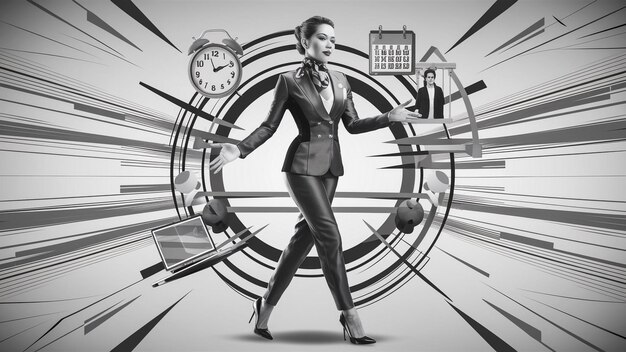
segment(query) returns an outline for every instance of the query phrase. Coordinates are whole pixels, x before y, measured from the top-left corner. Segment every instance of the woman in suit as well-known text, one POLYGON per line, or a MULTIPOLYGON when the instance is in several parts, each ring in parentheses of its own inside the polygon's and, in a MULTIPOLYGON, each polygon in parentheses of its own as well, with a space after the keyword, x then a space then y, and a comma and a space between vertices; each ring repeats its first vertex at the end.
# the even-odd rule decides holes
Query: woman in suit
POLYGON ((416 102, 417 109, 420 117, 432 119, 433 118, 443 118, 444 97, 442 89, 435 84, 436 72, 432 69, 426 69, 424 76, 425 78, 423 87, 418 90, 416 102))
POLYGON ((343 167, 337 133, 340 119, 349 133, 362 133, 387 127, 395 121, 406 122, 408 118, 418 116, 404 108, 410 101, 400 105, 389 112, 370 118, 359 119, 353 104, 351 88, 344 74, 326 69, 326 65, 335 47, 334 23, 328 18, 317 16, 308 19, 295 28, 296 48, 304 57, 301 68, 280 75, 274 91, 274 98, 268 115, 264 122, 239 144, 215 143, 210 146, 221 147, 220 155, 209 164, 216 174, 226 164, 240 158, 244 158, 271 137, 279 126, 285 110, 289 109, 296 122, 299 132, 289 147, 282 167, 289 193, 301 212, 295 227, 295 232, 281 256, 263 297, 256 300, 253 305, 253 314, 256 318, 254 333, 272 340, 267 324, 272 310, 310 250, 315 245, 324 275, 340 314, 340 321, 351 342, 357 344, 375 343, 375 340, 366 336, 351 296, 343 257, 341 237, 331 206, 339 176, 343 175, 343 167))

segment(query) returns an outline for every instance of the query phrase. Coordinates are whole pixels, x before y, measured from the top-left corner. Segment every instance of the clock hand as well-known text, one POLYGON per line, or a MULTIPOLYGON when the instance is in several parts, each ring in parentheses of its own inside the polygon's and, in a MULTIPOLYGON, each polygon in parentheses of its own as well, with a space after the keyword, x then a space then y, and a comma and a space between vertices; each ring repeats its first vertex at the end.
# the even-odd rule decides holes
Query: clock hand
POLYGON ((228 64, 220 66, 219 66, 212 71, 217 72, 230 65, 228 64))
POLYGON ((215 69, 214 63, 213 62, 211 57, 210 60, 210 61, 212 65, 214 72, 216 72, 215 69))

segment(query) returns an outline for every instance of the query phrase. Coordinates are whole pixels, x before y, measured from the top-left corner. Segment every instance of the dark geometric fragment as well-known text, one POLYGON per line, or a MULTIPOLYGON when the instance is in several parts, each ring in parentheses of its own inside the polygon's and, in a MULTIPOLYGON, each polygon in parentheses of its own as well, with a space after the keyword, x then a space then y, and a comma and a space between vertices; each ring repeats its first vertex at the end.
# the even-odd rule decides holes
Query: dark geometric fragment
POLYGON ((48 37, 38 33, 29 30, 18 26, 13 24, 2 21, 0 21, 1 22, 11 26, 19 29, 37 36, 51 41, 56 43, 67 47, 84 53, 89 55, 93 57, 95 57, 95 56, 87 52, 67 44, 48 37))
POLYGON ((530 336, 550 350, 556 351, 544 343, 541 339, 541 331, 527 323, 507 312, 491 303, 483 299, 486 303, 499 312, 516 325, 520 328, 530 336))
POLYGON ((545 20, 545 18, 542 18, 532 25, 517 35, 495 49, 491 52, 484 57, 486 57, 503 48, 524 37, 544 26, 545 20))
MULTIPOLYGON (((34 81, 40 84, 46 83, 51 85, 63 92, 76 95, 82 97, 103 103, 107 105, 111 105, 122 109, 132 111, 142 115, 146 112, 127 106, 118 104, 108 99, 99 98, 95 96, 87 94, 83 91, 68 85, 61 84, 55 80, 44 79, 41 76, 29 74, 6 67, 0 67, 0 69, 22 77, 19 80, 28 81, 34 81)), ((16 90, 27 92, 31 94, 35 94, 57 100, 67 102, 72 104, 75 102, 70 100, 48 94, 38 92, 38 91, 30 89, 23 89, 15 85, 11 85, 1 84, 1 86, 16 90)), ((67 97, 67 94, 63 95, 67 97)), ((16 79, 15 81, 20 81, 16 79)))
POLYGON ((516 0, 497 0, 469 30, 446 52, 446 54, 468 38, 476 32, 481 29, 508 9, 518 1, 516 0))
POLYGON ((558 222, 566 224, 619 230, 623 230, 626 225, 626 216, 621 214, 603 213, 598 214, 581 211, 575 211, 548 209, 522 208, 519 207, 497 206, 459 202, 459 205, 455 203, 454 208, 480 212, 484 214, 498 214, 518 217, 525 219, 534 219, 554 222, 558 222))
POLYGON ((94 114, 100 115, 112 118, 119 120, 125 120, 125 115, 108 110, 79 103, 74 103, 74 109, 80 111, 88 112, 94 114))
POLYGON ((142 50, 129 40, 122 35, 96 15, 89 11, 88 10, 87 17, 87 21, 97 26, 106 31, 125 42, 139 50, 142 51, 142 50))
POLYGON ((132 351, 147 335, 160 321, 170 310, 191 292, 191 290, 182 297, 168 308, 150 321, 111 350, 113 352, 125 352, 132 351))
POLYGON ((554 248, 554 244, 551 242, 544 241, 528 237, 513 234, 504 232, 500 232, 500 238, 525 244, 533 246, 550 250, 554 248))
POLYGON ((565 27, 566 27, 566 25, 556 17, 553 15, 553 18, 559 23, 565 27))
POLYGON ((590 25, 626 8, 626 6, 622 6, 622 7, 618 9, 589 22, 560 35, 546 41, 528 49, 517 54, 513 56, 488 67, 487 69, 492 68, 505 62, 517 57, 526 53, 542 46, 558 39, 571 33, 590 25))
MULTIPOLYGON (((562 331, 588 346, 597 351, 605 351, 599 347, 594 345, 581 337, 566 329, 545 317, 516 300, 502 292, 492 286, 487 285, 497 292, 508 298, 514 302, 548 322, 562 331)), ((541 302, 538 303, 544 304, 541 302)))
POLYGON ((484 299, 482 300, 484 301, 511 321, 536 340, 541 342, 541 332, 539 329, 535 328, 529 324, 516 317, 484 299))
POLYGON ((533 301, 535 301, 558 311, 575 319, 590 325, 601 330, 626 340, 626 336, 620 334, 593 323, 587 320, 583 319, 580 318, 567 312, 557 308, 551 305, 535 300, 533 301))
POLYGON ((490 274, 483 270, 459 258, 455 256, 440 248, 438 249, 445 253, 462 263, 474 270, 478 272, 484 276, 488 277, 491 275, 490 274))
POLYGON ((143 279, 145 279, 161 271, 162 270, 164 270, 164 266, 162 262, 159 262, 151 266, 140 271, 140 273, 143 279))
POLYGON ((118 54, 123 55, 108 45, 91 35, 62 18, 46 8, 38 4, 31 0, 27 0, 28 2, 37 7, 51 16, 59 20, 80 32, 101 44, 110 49, 114 51, 118 54))
MULTIPOLYGON (((522 109, 501 115, 496 119, 481 120, 477 123, 480 129, 484 129, 504 126, 519 123, 519 121, 533 116, 579 106, 610 99, 610 88, 608 87, 567 96, 543 103, 539 102, 522 109)), ((515 106, 549 96, 553 96, 568 90, 594 82, 599 80, 606 79, 626 73, 626 70, 609 75, 592 79, 586 82, 570 86, 517 102, 479 114, 480 115, 492 114, 497 111, 511 108, 515 106)), ((470 130, 469 126, 461 126, 450 129, 456 135, 470 130)), ((584 131, 579 131, 580 135, 570 135, 569 138, 576 137, 575 140, 591 140, 584 137, 588 133, 584 131)), ((559 140, 564 141, 570 141, 557 133, 549 133, 556 135, 559 140)), ((545 133, 533 133, 532 140, 545 133)), ((537 144, 532 142, 528 141, 524 145, 537 144)), ((606 140, 606 138, 600 138, 597 140, 606 140)), ((584 130, 589 127, 583 127, 584 130)), ((481 140, 482 143, 487 140, 481 140)))
POLYGON ((208 120, 228 128, 243 129, 231 123, 221 119, 217 119, 212 115, 206 112, 201 109, 194 106, 172 96, 143 82, 139 82, 140 85, 144 87, 167 100, 174 104, 179 106, 183 109, 189 110, 188 111, 208 120))
POLYGON ((132 185, 120 185, 120 193, 124 194, 129 193, 153 193, 166 192, 171 189, 171 184, 134 184, 132 185))
POLYGON ((626 26, 626 23, 619 25, 609 28, 599 31, 577 38, 580 39, 591 36, 593 35, 602 33, 608 31, 618 28, 620 28, 624 26, 626 26))
POLYGON ((546 28, 543 28, 539 30, 530 35, 517 43, 513 45, 504 51, 505 52, 514 48, 526 42, 540 34, 544 33, 545 29, 546 28))
POLYGON ((495 351, 502 352, 515 352, 516 350, 495 334, 479 323, 460 310, 450 303, 447 303, 477 332, 495 351))
POLYGON ((100 313, 99 315, 95 316, 90 319, 85 321, 84 330, 84 335, 90 332, 110 318, 117 313, 140 297, 139 295, 133 299, 114 309, 104 314, 104 312, 100 313))
MULTIPOLYGON (((59 320, 42 335, 24 350, 28 350, 52 331, 58 326, 66 319, 79 313, 113 296, 118 293, 123 291, 139 282, 137 281, 126 286, 98 300, 74 312, 63 317, 59 320)), ((82 327, 84 325, 80 325, 75 328, 54 340, 43 346, 38 349, 39 350, 47 346, 76 330, 82 327)))
MULTIPOLYGON (((479 81, 474 83, 464 88, 466 92, 469 96, 471 94, 487 88, 486 83, 482 80, 479 81)), ((461 93, 457 91, 449 96, 444 97, 444 103, 446 104, 450 102, 451 99, 451 101, 455 101, 461 98, 461 93)))
POLYGON ((142 50, 107 23, 99 17, 80 4, 75 0, 73 0, 78 6, 84 9, 87 13, 87 21, 95 25, 104 30, 123 41, 141 51, 142 50))
POLYGON ((112 2, 128 15, 134 19, 142 25, 178 51, 182 53, 178 48, 167 39, 160 31, 136 6, 131 0, 111 0, 112 2))
POLYGON ((363 221, 366 225, 380 241, 404 263, 412 272, 420 278, 426 283, 450 301, 453 301, 446 294, 433 283, 429 280, 422 274, 407 260, 390 245, 373 227, 364 220, 363 221))

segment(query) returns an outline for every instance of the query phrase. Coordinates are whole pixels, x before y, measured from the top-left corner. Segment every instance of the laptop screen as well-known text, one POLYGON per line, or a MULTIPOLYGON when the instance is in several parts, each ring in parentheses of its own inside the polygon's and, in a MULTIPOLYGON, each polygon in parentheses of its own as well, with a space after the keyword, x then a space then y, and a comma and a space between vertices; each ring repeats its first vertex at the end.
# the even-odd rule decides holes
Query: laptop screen
POLYGON ((209 252, 213 251, 215 247, 209 233, 200 216, 197 216, 152 230, 152 234, 165 266, 168 271, 191 261, 195 258, 209 252))

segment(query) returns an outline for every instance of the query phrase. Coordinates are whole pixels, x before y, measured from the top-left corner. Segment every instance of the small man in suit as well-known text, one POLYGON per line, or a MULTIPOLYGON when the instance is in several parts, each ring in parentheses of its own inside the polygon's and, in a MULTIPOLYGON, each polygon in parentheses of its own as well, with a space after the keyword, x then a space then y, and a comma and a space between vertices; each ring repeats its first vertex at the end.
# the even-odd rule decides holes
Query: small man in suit
POLYGON ((418 89, 416 104, 420 117, 432 119, 435 118, 444 118, 443 110, 444 102, 443 90, 435 84, 436 72, 432 69, 427 69, 424 74, 424 86, 418 89))

